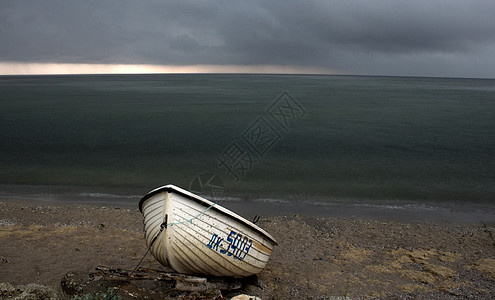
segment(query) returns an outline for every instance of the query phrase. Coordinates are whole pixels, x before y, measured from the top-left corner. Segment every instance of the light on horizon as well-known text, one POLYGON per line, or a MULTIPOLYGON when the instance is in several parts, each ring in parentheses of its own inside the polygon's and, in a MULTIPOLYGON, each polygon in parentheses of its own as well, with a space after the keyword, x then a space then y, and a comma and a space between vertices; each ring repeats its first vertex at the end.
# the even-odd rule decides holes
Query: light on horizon
POLYGON ((339 74, 336 70, 325 68, 305 66, 262 65, 181 65, 183 66, 167 65, 137 64, 85 64, 63 63, 31 63, 9 62, 0 62, 0 75, 40 75, 73 74, 142 74, 165 73, 267 73, 290 74, 339 74))

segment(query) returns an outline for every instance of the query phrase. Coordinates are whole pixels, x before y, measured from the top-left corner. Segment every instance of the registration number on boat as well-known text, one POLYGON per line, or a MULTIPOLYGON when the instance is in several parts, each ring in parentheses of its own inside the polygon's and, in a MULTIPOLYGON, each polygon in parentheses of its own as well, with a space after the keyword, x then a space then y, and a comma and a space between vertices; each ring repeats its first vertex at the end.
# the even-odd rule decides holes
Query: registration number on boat
POLYGON ((234 259, 244 260, 244 259, 253 245, 253 241, 246 236, 231 230, 227 237, 226 241, 221 237, 217 234, 213 234, 210 240, 207 244, 207 247, 222 254, 226 254, 229 256, 233 256, 234 259))

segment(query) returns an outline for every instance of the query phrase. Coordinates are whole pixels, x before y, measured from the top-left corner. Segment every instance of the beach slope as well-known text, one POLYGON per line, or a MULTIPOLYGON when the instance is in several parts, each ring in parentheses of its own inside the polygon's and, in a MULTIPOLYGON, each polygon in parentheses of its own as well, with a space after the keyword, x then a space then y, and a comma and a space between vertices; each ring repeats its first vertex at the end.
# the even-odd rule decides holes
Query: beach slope
MULTIPOLYGON (((416 222, 403 222, 366 219, 322 218, 295 215, 262 219, 259 225, 273 235, 279 242, 267 267, 258 277, 256 284, 247 286, 243 292, 266 299, 316 299, 344 296, 352 298, 370 298, 393 299, 401 298, 458 299, 470 298, 486 299, 495 294, 495 225, 482 223, 416 222)), ((16 285, 34 283, 58 287, 63 276, 70 271, 91 272, 99 265, 132 270, 146 252, 142 229, 142 217, 137 208, 133 209, 93 205, 68 204, 3 200, 0 204, 0 282, 9 282, 16 285)), ((164 269, 149 254, 140 266, 157 269, 164 269)))

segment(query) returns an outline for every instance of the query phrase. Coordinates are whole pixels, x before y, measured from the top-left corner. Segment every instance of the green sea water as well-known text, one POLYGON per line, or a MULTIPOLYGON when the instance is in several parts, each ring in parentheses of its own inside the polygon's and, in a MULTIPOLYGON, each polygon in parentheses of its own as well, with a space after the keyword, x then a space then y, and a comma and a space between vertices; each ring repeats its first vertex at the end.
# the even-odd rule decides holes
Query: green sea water
POLYGON ((21 191, 27 186, 80 187, 89 193, 93 190, 145 191, 169 183, 188 188, 198 175, 203 178, 214 174, 224 191, 223 196, 239 199, 312 199, 327 201, 334 199, 399 199, 414 203, 427 201, 493 203, 495 194, 495 79, 465 79, 347 76, 205 74, 201 75, 83 75, 61 76, 0 76, 0 184, 21 191), (222 162, 229 158, 231 170, 222 162))

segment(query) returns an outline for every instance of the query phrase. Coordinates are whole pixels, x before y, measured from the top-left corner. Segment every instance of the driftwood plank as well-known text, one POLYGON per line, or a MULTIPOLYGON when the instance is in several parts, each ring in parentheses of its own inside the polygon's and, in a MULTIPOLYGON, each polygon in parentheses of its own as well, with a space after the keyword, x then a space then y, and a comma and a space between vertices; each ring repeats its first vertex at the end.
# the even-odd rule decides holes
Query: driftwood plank
POLYGON ((174 289, 178 291, 193 292, 201 292, 213 290, 233 290, 240 289, 242 286, 241 282, 237 280, 228 278, 212 278, 208 280, 207 278, 187 275, 176 273, 171 273, 145 268, 139 268, 135 271, 117 268, 113 268, 102 266, 98 266, 96 269, 97 272, 93 273, 93 280, 114 280, 118 281, 137 280, 173 281, 175 284, 174 289))

